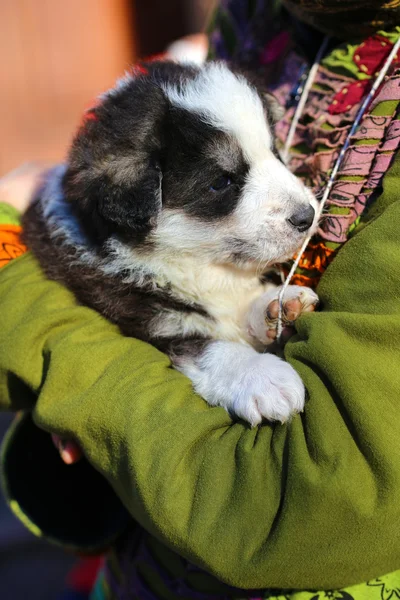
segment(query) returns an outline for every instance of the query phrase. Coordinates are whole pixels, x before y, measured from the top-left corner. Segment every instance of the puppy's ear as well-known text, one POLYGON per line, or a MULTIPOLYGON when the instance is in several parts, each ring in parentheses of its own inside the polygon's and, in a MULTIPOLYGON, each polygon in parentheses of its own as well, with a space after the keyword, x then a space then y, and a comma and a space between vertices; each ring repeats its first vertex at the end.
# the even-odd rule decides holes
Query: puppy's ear
POLYGON ((271 125, 273 126, 284 117, 285 111, 284 107, 279 103, 277 99, 272 93, 268 92, 263 92, 263 102, 266 109, 268 119, 271 125))
POLYGON ((84 123, 74 141, 69 157, 68 168, 63 181, 64 192, 88 235, 95 242, 102 243, 111 233, 125 234, 132 239, 143 239, 154 226, 162 205, 162 174, 158 158, 162 152, 164 123, 167 109, 167 102, 160 88, 147 78, 139 76, 126 81, 103 97, 101 104, 91 111, 90 119, 84 123))
POLYGON ((111 233, 118 232, 134 236, 142 236, 154 226, 162 206, 162 191, 161 186, 162 174, 159 168, 150 163, 141 164, 139 170, 137 165, 133 165, 128 177, 124 180, 118 172, 119 168, 124 169, 117 162, 112 165, 115 170, 114 175, 104 174, 95 179, 86 189, 85 198, 81 205, 85 210, 92 224, 95 225, 101 237, 107 236, 111 233))

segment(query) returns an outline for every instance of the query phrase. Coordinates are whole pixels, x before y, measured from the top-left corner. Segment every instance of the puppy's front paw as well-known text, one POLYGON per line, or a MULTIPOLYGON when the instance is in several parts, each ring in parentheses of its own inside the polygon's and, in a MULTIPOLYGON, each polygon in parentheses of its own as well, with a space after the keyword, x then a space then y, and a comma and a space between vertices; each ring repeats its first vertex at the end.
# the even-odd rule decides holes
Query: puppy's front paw
POLYGON ((305 398, 305 389, 299 376, 293 368, 287 363, 273 355, 261 354, 249 361, 241 375, 239 384, 236 389, 232 389, 232 403, 230 410, 239 417, 247 421, 253 426, 257 425, 263 420, 285 422, 289 420, 291 416, 303 410, 305 398))
POLYGON ((302 410, 304 406, 305 392, 303 384, 298 374, 290 365, 272 354, 259 354, 251 347, 236 343, 218 341, 209 344, 202 355, 193 360, 187 357, 176 366, 192 380, 195 390, 212 406, 223 406, 228 412, 248 421, 253 427, 263 420, 285 422, 294 414, 302 410))
MULTIPOLYGON (((248 315, 248 330, 250 334, 267 346, 274 342, 276 338, 279 309, 279 303, 278 298, 281 287, 269 290, 254 302, 251 306, 248 315)), ((296 320, 304 313, 314 311, 318 304, 319 300, 317 295, 311 288, 293 285, 288 287, 284 297, 282 318, 284 330, 289 333, 293 327, 296 320)))

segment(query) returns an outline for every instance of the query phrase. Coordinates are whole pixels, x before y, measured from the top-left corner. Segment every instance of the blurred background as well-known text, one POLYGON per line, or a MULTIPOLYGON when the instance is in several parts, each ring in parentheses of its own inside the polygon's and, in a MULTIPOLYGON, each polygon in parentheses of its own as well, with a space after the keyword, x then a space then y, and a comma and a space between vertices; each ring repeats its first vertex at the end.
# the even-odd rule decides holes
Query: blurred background
MULTIPOLYGON (((110 87, 136 59, 162 52, 173 41, 184 36, 204 31, 216 0, 34 0, 0 0, 0 177, 26 161, 42 161, 57 162, 63 160, 67 147, 84 111, 98 94, 110 87)), ((62 591, 69 571, 78 559, 32 536, 16 519, 7 507, 0 491, 0 600, 66 600, 73 597, 62 591)), ((0 441, 11 420, 10 415, 0 413, 0 441)))
POLYGON ((65 150, 84 110, 100 92, 110 87, 114 82, 136 59, 161 52, 172 41, 183 36, 203 31, 216 0, 67 0, 0 0, 0 141, 0 176, 25 161, 32 160, 59 161, 65 154, 65 150))

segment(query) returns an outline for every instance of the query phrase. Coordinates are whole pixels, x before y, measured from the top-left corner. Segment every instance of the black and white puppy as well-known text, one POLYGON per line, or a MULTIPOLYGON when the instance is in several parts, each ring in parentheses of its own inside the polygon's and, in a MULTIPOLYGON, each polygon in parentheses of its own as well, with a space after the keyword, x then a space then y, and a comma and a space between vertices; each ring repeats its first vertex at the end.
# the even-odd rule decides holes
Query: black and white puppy
MULTIPOLYGON (((49 277, 67 285, 81 302, 95 308, 120 327, 123 333, 149 342, 170 356, 174 365, 191 379, 196 390, 212 405, 220 405, 254 425, 265 419, 284 421, 304 406, 304 387, 293 367, 273 355, 260 352, 272 340, 267 336, 266 309, 279 290, 259 277, 272 265, 291 258, 315 223, 316 201, 310 192, 284 167, 275 150, 272 129, 276 101, 222 63, 211 63, 198 67, 162 62, 149 64, 122 79, 91 112, 75 138, 67 164, 54 169, 36 201, 31 206, 24 218, 25 239, 49 277)), ((313 291, 293 286, 287 298, 301 298, 305 311, 317 301, 313 291)))

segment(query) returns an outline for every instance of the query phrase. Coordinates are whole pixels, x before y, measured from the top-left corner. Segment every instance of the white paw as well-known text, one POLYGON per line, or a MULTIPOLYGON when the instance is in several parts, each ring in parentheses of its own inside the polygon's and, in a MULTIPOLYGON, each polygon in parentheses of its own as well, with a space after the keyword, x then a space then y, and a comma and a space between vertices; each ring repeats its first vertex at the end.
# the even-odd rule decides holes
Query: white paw
POLYGON ((234 414, 247 421, 253 426, 259 424, 264 419, 283 423, 289 420, 292 415, 302 411, 304 407, 305 393, 303 384, 299 376, 293 368, 287 363, 273 355, 264 355, 260 354, 246 365, 246 369, 242 374, 240 383, 233 393, 233 400, 231 408, 234 414))
POLYGON ((271 354, 260 354, 250 347, 230 342, 211 342, 202 355, 192 362, 181 365, 180 370, 191 378, 195 389, 209 404, 223 406, 228 412, 237 416, 255 426, 263 420, 285 422, 294 414, 299 412, 304 408, 305 390, 299 375, 289 364, 271 354))
MULTIPOLYGON (((249 334, 257 339, 267 346, 274 342, 276 335, 279 307, 278 298, 281 287, 277 287, 269 290, 252 303, 247 316, 247 325, 249 334)), ((314 311, 318 304, 319 300, 317 295, 311 288, 293 285, 288 287, 284 296, 282 321, 284 327, 293 327, 295 321, 304 313, 314 311)))

